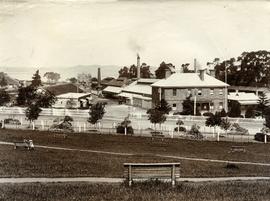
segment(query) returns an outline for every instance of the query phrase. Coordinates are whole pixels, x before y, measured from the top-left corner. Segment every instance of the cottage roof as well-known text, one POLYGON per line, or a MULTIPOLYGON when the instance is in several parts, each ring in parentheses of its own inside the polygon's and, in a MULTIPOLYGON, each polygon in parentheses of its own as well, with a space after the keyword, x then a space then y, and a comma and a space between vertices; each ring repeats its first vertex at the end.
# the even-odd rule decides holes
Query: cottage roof
POLYGON ((204 73, 204 78, 203 80, 201 79, 199 74, 197 73, 175 73, 166 79, 163 79, 159 81, 158 81, 151 85, 152 87, 171 88, 194 88, 199 87, 197 88, 208 87, 222 87, 229 86, 229 85, 211 76, 204 73))
POLYGON ((57 98, 60 99, 75 99, 84 98, 92 95, 90 94, 92 93, 66 93, 64 94, 58 95, 57 98))
POLYGON ((228 100, 233 100, 237 101, 242 105, 254 105, 258 104, 259 97, 253 93, 237 92, 232 92, 228 94, 228 100))
POLYGON ((118 94, 122 91, 123 88, 119 87, 110 86, 106 87, 104 90, 103 88, 103 92, 106 92, 118 94))

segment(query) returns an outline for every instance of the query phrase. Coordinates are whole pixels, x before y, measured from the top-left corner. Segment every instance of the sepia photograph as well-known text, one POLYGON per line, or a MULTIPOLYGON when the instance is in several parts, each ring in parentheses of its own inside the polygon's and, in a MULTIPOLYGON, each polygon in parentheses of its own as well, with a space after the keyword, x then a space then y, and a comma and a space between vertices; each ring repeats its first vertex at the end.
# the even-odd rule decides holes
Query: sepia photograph
POLYGON ((270 201, 270 1, 266 0, 77 0, 0 0, 0 201, 193 201, 270 201))

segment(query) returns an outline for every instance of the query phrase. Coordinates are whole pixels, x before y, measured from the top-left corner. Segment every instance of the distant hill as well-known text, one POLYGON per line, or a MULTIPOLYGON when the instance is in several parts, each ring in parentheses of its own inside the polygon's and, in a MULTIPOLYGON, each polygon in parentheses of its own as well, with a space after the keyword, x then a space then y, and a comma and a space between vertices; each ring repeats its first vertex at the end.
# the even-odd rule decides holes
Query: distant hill
POLYGON ((19 80, 12 78, 7 74, 3 72, 0 72, 0 80, 4 79, 3 78, 3 76, 6 81, 8 85, 15 85, 19 86, 19 80))

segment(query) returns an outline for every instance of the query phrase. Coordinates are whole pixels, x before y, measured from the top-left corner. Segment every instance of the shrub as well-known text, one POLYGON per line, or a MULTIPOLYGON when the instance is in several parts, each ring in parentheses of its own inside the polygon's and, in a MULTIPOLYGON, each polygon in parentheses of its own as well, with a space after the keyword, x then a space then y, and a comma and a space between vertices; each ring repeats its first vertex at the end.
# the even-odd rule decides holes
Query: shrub
POLYGON ((125 133, 125 129, 126 127, 127 134, 134 134, 134 131, 131 125, 131 121, 127 118, 129 117, 126 117, 123 122, 122 122, 117 126, 116 131, 118 133, 124 134, 125 133))
MULTIPOLYGON (((263 133, 256 133, 254 137, 254 140, 262 142, 264 142, 265 134, 263 133)), ((270 141, 270 135, 267 135, 267 141, 270 141)))
POLYGON ((196 139, 202 139, 203 137, 203 136, 199 130, 201 128, 197 125, 196 124, 192 125, 192 126, 189 132, 188 133, 194 137, 196 139))
POLYGON ((7 118, 9 119, 4 119, 4 124, 10 124, 17 125, 21 125, 21 122, 17 119, 7 118))
POLYGON ((58 130, 66 132, 73 132, 74 130, 71 123, 73 120, 73 118, 69 116, 66 116, 62 119, 60 119, 58 118, 53 121, 55 123, 49 128, 52 130, 58 131, 56 130, 58 130))
MULTIPOLYGON (((181 132, 186 132, 186 128, 181 126, 179 128, 180 133, 181 132)), ((174 131, 178 131, 178 127, 176 127, 175 126, 174 131)))
POLYGON ((248 130, 242 127, 237 123, 233 123, 231 130, 237 132, 239 132, 241 134, 248 134, 248 130))
POLYGON ((210 112, 206 112, 202 114, 204 115, 202 116, 210 116, 214 115, 214 114, 210 112))
POLYGON ((227 169, 239 169, 239 168, 236 164, 230 163, 226 163, 228 164, 224 167, 227 169))

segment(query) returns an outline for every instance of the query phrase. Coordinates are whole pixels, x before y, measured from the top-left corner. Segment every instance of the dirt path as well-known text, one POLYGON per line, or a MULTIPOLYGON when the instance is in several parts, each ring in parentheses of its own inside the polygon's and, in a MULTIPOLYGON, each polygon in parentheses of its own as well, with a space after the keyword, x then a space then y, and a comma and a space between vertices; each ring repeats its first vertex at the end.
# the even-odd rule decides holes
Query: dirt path
MULTIPOLYGON (((148 156, 150 155, 154 157, 170 158, 182 160, 199 161, 205 162, 224 163, 230 163, 248 165, 266 166, 270 166, 270 163, 250 162, 239 161, 223 160, 211 159, 203 158, 199 158, 185 157, 169 155, 157 154, 152 154, 146 153, 144 154, 148 156)), ((131 153, 126 153, 103 151, 94 150, 84 149, 79 149, 60 147, 51 146, 35 145, 35 148, 53 149, 55 150, 74 151, 85 152, 92 153, 107 154, 111 155, 128 156, 134 156, 139 154, 131 153)), ((13 147, 13 143, 0 141, 0 144, 5 145, 12 145, 13 147)), ((141 154, 142 156, 144 155, 142 154, 141 154)))
MULTIPOLYGON (((124 182, 125 178, 111 178, 91 177, 80 177, 60 178, 46 178, 42 177, 44 178, 0 178, 0 184, 5 184, 9 183, 13 184, 26 183, 62 183, 77 182, 98 183, 114 183, 118 184, 124 182)), ((270 180, 270 177, 221 177, 219 178, 181 178, 177 179, 177 181, 182 182, 215 182, 234 181, 247 181, 266 180, 270 180)), ((170 181, 168 178, 166 181, 170 181)))

